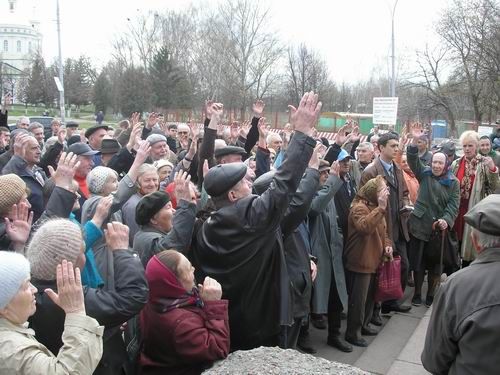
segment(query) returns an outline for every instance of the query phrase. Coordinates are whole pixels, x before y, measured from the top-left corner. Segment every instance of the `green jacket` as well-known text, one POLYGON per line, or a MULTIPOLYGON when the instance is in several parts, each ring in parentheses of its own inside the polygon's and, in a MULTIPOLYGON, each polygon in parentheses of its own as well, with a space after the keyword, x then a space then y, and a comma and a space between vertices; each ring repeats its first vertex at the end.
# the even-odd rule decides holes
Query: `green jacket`
POLYGON ((447 176, 439 179, 433 176, 429 167, 425 167, 419 158, 417 148, 412 146, 408 146, 407 151, 407 157, 408 163, 420 184, 418 195, 414 210, 411 215, 409 221, 409 229, 411 234, 415 237, 424 241, 428 241, 432 232, 432 224, 439 219, 444 219, 451 229, 458 214, 460 199, 460 188, 459 183, 455 176, 450 172, 447 176))

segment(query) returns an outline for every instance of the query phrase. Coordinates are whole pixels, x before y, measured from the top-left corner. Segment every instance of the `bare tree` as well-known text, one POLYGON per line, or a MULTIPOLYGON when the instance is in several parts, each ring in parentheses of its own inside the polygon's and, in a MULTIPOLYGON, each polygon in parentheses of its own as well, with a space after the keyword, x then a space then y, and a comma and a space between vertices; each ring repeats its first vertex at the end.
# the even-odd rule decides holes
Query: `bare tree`
MULTIPOLYGON (((499 47, 491 44, 499 41, 493 35, 498 32, 498 4, 493 0, 455 0, 450 8, 443 13, 438 32, 445 42, 456 62, 455 71, 456 79, 462 78, 466 84, 471 104, 473 108, 475 121, 481 123, 485 107, 485 100, 486 83, 489 78, 488 73, 484 68, 484 63, 489 55, 494 57, 499 47)), ((498 81, 498 62, 497 60, 496 80, 498 81)))
POLYGON ((421 88, 425 90, 428 98, 431 103, 430 108, 434 108, 438 107, 442 109, 448 120, 450 133, 456 136, 456 123, 454 110, 455 108, 452 100, 451 93, 457 86, 447 82, 444 77, 443 72, 450 67, 446 65, 448 56, 447 49, 443 47, 430 51, 430 47, 426 46, 425 50, 417 52, 417 62, 419 70, 414 76, 413 80, 406 83, 411 86, 421 88))

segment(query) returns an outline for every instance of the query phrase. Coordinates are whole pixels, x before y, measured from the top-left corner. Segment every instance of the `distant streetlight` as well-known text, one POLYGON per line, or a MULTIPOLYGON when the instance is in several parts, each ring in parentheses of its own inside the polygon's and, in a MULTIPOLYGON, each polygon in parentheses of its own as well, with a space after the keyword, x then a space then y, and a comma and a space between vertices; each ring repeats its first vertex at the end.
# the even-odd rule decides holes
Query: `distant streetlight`
POLYGON ((391 34, 391 48, 392 52, 391 59, 392 65, 391 86, 391 97, 395 97, 396 96, 395 85, 396 84, 395 79, 396 81, 395 72, 395 42, 394 23, 394 19, 396 7, 398 3, 398 0, 395 0, 391 15, 391 27, 392 25, 391 34))
POLYGON ((58 58, 59 78, 60 84, 62 89, 59 90, 60 98, 60 112, 61 122, 65 123, 65 112, 64 89, 64 77, 62 57, 61 36, 60 21, 59 0, 57 0, 57 22, 58 44, 58 50, 59 54, 58 58))

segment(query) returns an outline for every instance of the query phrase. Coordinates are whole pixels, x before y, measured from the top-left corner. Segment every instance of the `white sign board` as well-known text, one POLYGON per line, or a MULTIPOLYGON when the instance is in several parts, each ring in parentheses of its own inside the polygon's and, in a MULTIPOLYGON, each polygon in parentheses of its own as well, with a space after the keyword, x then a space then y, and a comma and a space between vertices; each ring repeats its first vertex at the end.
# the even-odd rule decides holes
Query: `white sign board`
POLYGON ((64 89, 58 77, 54 77, 54 80, 56 84, 57 88, 59 92, 63 92, 64 90, 64 89))
POLYGON ((395 125, 397 119, 398 97, 373 97, 373 124, 382 125, 395 125))
POLYGON ((478 125, 478 135, 481 137, 486 135, 488 136, 493 132, 494 128, 491 126, 484 126, 480 125, 479 127, 478 125))

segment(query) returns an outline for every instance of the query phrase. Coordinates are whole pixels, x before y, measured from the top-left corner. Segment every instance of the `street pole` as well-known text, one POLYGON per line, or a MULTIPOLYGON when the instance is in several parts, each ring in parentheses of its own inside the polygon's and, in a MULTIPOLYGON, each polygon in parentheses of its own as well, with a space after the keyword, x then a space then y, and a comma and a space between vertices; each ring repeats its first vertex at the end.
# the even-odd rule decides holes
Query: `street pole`
POLYGON ((65 110, 64 91, 64 87, 63 66, 62 57, 61 36, 60 19, 59 0, 55 0, 57 1, 57 22, 58 44, 58 48, 59 56, 58 60, 59 74, 59 78, 61 85, 63 89, 59 92, 60 98, 60 112, 61 122, 64 123, 65 121, 65 110))
POLYGON ((395 79, 396 81, 395 72, 395 41, 394 24, 394 20, 395 12, 398 1, 399 0, 395 0, 395 2, 392 10, 391 21, 392 26, 391 39, 391 46, 392 54, 391 59, 392 65, 391 86, 391 90, 390 94, 392 98, 396 96, 396 90, 395 88, 396 84, 395 79))

